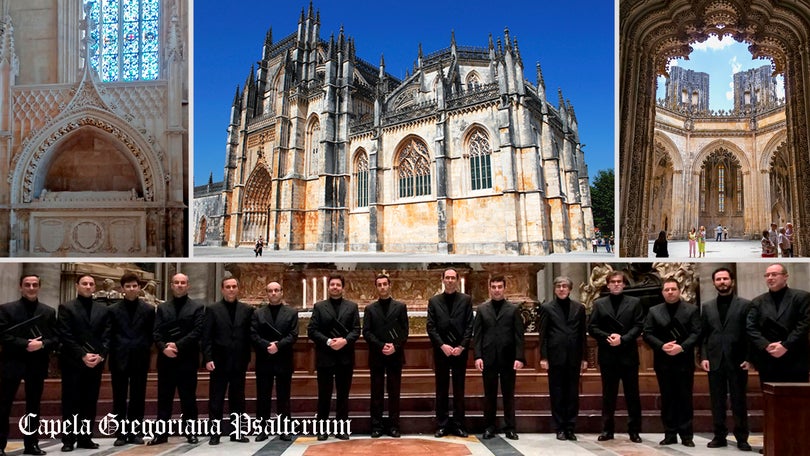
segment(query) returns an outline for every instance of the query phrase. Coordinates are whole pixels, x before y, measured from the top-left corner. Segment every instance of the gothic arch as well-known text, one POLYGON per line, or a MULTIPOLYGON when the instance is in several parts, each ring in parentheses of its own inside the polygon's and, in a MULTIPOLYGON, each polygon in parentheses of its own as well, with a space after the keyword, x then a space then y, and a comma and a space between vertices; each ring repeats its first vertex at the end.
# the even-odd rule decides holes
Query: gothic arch
POLYGON ((774 155, 777 151, 777 149, 787 142, 787 131, 783 129, 773 136, 766 144, 762 150, 764 151, 760 158, 759 165, 761 170, 768 170, 771 163, 774 155))
POLYGON ((272 180, 270 172, 265 163, 260 162, 251 172, 246 182, 244 195, 242 205, 242 218, 243 216, 241 242, 253 243, 259 236, 265 236, 272 199, 272 180))
POLYGON ((471 191, 493 189, 492 155, 493 149, 491 136, 488 129, 479 124, 475 123, 468 128, 463 137, 463 157, 467 160, 470 186, 471 191))
POLYGON ((426 142, 420 137, 416 135, 408 135, 397 145, 394 157, 394 171, 398 198, 417 196, 432 195, 432 159, 426 142))
POLYGON ((44 179, 52 163, 60 153, 62 145, 77 133, 96 135, 106 138, 122 152, 137 173, 144 201, 153 201, 166 196, 165 179, 170 178, 164 171, 158 154, 146 139, 126 122, 108 112, 95 108, 87 108, 54 120, 49 125, 27 141, 14 170, 11 200, 14 204, 29 203, 39 196, 45 185, 44 179))
MULTIPOLYGON (((656 75, 667 73, 669 59, 687 57, 692 51, 691 43, 706 41, 711 35, 730 37, 748 44, 753 57, 769 59, 775 72, 785 76, 788 107, 787 129, 792 164, 791 179, 797 186, 793 199, 798 203, 791 218, 798 224, 810 224, 810 182, 799 178, 810 174, 810 156, 807 152, 810 133, 810 113, 806 96, 810 89, 810 56, 805 51, 810 45, 810 3, 787 3, 775 0, 626 0, 620 4, 620 102, 620 186, 623 190, 620 199, 622 242, 619 253, 623 256, 644 256, 648 250, 642 234, 650 218, 642 195, 626 189, 641 188, 651 177, 649 173, 653 145, 656 75)), ((801 254, 810 243, 809 231, 798 229, 797 249, 801 254)))
POLYGON ((477 88, 483 85, 483 79, 476 70, 471 70, 465 78, 465 90, 472 90, 477 88))
POLYGON ((718 139, 704 146, 695 157, 693 164, 697 171, 699 171, 706 159, 712 154, 721 149, 729 151, 736 159, 739 162, 744 174, 750 174, 752 170, 751 164, 747 156, 736 144, 724 139, 718 139))
POLYGON ((309 118, 306 125, 305 144, 304 151, 306 155, 306 160, 307 168, 306 175, 310 177, 314 177, 318 175, 323 167, 323 152, 321 149, 321 135, 320 120, 317 114, 313 113, 309 118))
POLYGON ((369 157, 364 148, 360 147, 354 153, 352 161, 352 173, 353 183, 352 187, 354 195, 353 200, 355 207, 367 207, 369 204, 369 157))
POLYGON ((674 141, 668 136, 656 130, 655 135, 655 140, 656 146, 660 143, 661 147, 669 153, 670 158, 672 165, 674 171, 684 171, 684 166, 682 157, 680 151, 674 141))

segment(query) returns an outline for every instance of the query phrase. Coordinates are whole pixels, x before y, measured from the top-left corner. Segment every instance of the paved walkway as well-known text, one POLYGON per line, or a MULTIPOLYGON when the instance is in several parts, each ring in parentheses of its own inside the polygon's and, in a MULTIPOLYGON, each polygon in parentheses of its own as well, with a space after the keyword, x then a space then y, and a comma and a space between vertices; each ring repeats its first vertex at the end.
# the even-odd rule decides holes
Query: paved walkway
MULTIPOLYGON (((761 245, 759 240, 729 239, 722 241, 707 240, 705 261, 730 260, 736 260, 757 258, 761 258, 761 245)), ((669 257, 668 261, 679 260, 684 260, 689 261, 689 245, 688 240, 669 240, 668 245, 669 257)), ((648 256, 654 258, 653 249, 654 241, 649 241, 648 246, 648 256)))
MULTIPOLYGON (((283 442, 276 439, 258 443, 234 443, 225 438, 219 446, 209 446, 206 439, 195 445, 185 443, 185 439, 174 437, 166 444, 154 446, 132 445, 112 447, 113 439, 94 439, 102 446, 95 450, 74 450, 70 455, 81 456, 103 456, 116 455, 139 456, 220 456, 224 454, 241 455, 294 456, 329 456, 333 455, 372 456, 422 455, 429 454, 485 456, 572 455, 629 456, 648 455, 652 456, 703 455, 711 456, 740 454, 731 439, 729 447, 716 449, 706 448, 711 435, 695 435, 696 448, 689 448, 679 444, 659 447, 658 442, 664 436, 660 434, 642 434, 643 441, 640 445, 630 442, 625 434, 617 434, 615 441, 598 442, 595 434, 578 434, 579 440, 575 442, 557 440, 553 434, 521 434, 518 441, 507 440, 501 435, 491 440, 479 440, 478 435, 467 438, 449 437, 438 439, 431 436, 407 435, 400 439, 387 438, 371 439, 367 436, 354 436, 348 441, 339 441, 331 438, 325 442, 319 442, 313 437, 298 437, 292 442, 283 442)), ((60 454, 61 443, 55 440, 41 441, 41 447, 52 455, 60 454)), ((6 449, 8 456, 16 456, 22 454, 22 443, 18 440, 11 440, 6 449)), ((750 441, 755 451, 762 446, 762 434, 751 435, 750 441)))

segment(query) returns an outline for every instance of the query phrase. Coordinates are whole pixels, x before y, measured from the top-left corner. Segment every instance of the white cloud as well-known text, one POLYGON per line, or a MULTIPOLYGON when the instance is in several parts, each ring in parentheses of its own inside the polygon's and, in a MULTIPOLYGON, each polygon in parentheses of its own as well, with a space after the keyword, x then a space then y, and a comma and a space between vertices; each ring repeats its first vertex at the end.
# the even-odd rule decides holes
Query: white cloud
POLYGON ((726 99, 730 101, 734 99, 734 91, 733 74, 740 72, 742 68, 742 64, 737 61, 737 56, 733 56, 728 62, 731 68, 731 81, 729 84, 729 91, 725 92, 726 99))
POLYGON ((679 66, 678 64, 678 60, 676 59, 671 59, 669 62, 669 66, 672 67, 679 66))
POLYGON ((705 41, 701 43, 696 43, 692 44, 693 49, 699 51, 706 51, 710 50, 717 51, 721 50, 735 43, 734 39, 728 36, 721 40, 716 36, 712 35, 705 41))

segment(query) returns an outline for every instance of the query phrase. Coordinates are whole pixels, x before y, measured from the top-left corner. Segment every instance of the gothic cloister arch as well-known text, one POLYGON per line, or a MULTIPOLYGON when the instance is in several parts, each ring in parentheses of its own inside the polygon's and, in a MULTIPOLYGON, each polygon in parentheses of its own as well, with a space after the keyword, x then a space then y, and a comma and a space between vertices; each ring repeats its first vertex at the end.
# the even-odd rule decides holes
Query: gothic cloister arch
POLYGON ((674 143, 663 135, 656 135, 652 175, 647 191, 651 196, 648 201, 651 216, 649 225, 647 229, 647 236, 657 236, 659 231, 664 230, 671 236, 679 237, 680 228, 673 223, 674 218, 680 219, 680 214, 676 214, 676 209, 673 205, 673 199, 674 187, 681 184, 681 180, 676 177, 681 175, 682 167, 679 153, 674 143))
POLYGON ((242 207, 242 219, 241 244, 253 244, 260 235, 267 241, 269 236, 267 231, 270 214, 272 191, 272 179, 270 171, 264 161, 260 160, 256 167, 252 170, 246 181, 242 207))
MULTIPOLYGON (((766 58, 771 61, 775 72, 784 74, 787 102, 786 111, 788 158, 791 164, 790 178, 795 184, 788 196, 794 205, 791 216, 797 231, 795 251, 804 256, 810 244, 810 233, 799 228, 810 224, 810 182, 798 177, 810 174, 810 156, 808 152, 808 137, 810 133, 810 114, 807 107, 810 94, 810 56, 806 51, 810 46, 810 4, 803 2, 787 4, 776 0, 621 0, 620 5, 620 121, 621 128, 619 151, 621 189, 647 188, 653 169, 656 76, 667 73, 669 59, 688 57, 692 50, 690 44, 704 41, 714 34, 747 43, 754 58, 766 58)), ((631 257, 644 257, 648 251, 645 232, 651 217, 644 192, 621 191, 620 212, 621 236, 620 255, 631 257)))

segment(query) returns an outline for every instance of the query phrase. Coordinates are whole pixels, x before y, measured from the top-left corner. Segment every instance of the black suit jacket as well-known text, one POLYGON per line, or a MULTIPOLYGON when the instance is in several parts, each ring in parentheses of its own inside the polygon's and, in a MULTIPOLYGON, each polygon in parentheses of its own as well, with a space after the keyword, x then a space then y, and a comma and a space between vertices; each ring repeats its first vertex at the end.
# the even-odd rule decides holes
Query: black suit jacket
POLYGON ((189 298, 177 314, 173 299, 157 306, 153 336, 159 352, 158 361, 158 368, 164 363, 182 364, 195 369, 199 367, 200 344, 204 323, 204 306, 189 298), (172 359, 165 356, 163 352, 168 342, 174 342, 178 350, 178 356, 172 359))
POLYGON ((473 312, 470 296, 460 292, 456 292, 454 298, 455 300, 451 312, 448 311, 447 298, 452 296, 442 292, 430 298, 428 304, 426 329, 435 351, 441 352, 440 348, 444 343, 454 347, 459 346, 469 348, 472 339, 473 329, 473 312))
MULTIPOLYGON (((86 367, 82 359, 87 353, 95 353, 106 359, 108 356, 111 338, 111 321, 109 309, 106 305, 93 301, 89 317, 80 300, 76 299, 59 305, 57 317, 57 325, 62 345, 60 359, 63 368, 75 368, 86 367)), ((96 368, 101 368, 104 363, 100 363, 96 368)))
POLYGON ((710 370, 718 370, 722 368, 724 362, 731 367, 738 367, 748 359, 748 349, 749 345, 746 333, 746 325, 748 313, 751 307, 751 301, 734 295, 730 304, 724 321, 721 320, 716 299, 708 301, 701 306, 701 321, 702 333, 700 351, 702 360, 709 360, 710 370))
POLYGON ((0 343, 3 347, 0 351, 0 368, 5 372, 20 376, 27 370, 45 378, 47 374, 50 353, 57 347, 59 341, 56 331, 56 313, 54 309, 38 301, 33 315, 38 318, 32 324, 36 326, 36 330, 32 332, 29 325, 21 326, 17 329, 7 331, 7 329, 29 319, 22 297, 20 300, 7 303, 0 305, 0 343), (40 332, 42 336, 43 348, 34 352, 27 352, 28 340, 33 338, 40 332))
POLYGON ((150 362, 155 316, 155 308, 138 298, 132 319, 127 310, 125 301, 122 300, 109 307, 112 324, 112 332, 110 350, 110 369, 121 371, 139 371, 148 370, 150 362))
POLYGON ((484 369, 509 370, 514 368, 514 361, 519 360, 525 364, 524 347, 524 325, 517 305, 507 301, 503 303, 500 311, 496 314, 490 299, 479 306, 473 324, 475 359, 483 359, 484 369))
POLYGON ((245 372, 250 361, 250 350, 251 346, 250 339, 251 321, 254 310, 251 306, 235 300, 235 312, 233 322, 232 321, 224 299, 207 307, 205 314, 205 328, 203 332, 202 345, 204 364, 213 361, 217 370, 230 372, 235 371, 245 372))
POLYGON ((810 368, 810 361, 808 355, 808 331, 810 327, 810 294, 802 290, 787 288, 778 312, 769 291, 753 299, 747 322, 747 332, 754 349, 752 358, 758 370, 788 371, 793 372, 800 371, 807 372, 810 368), (787 330, 788 334, 781 342, 788 352, 780 358, 775 358, 769 355, 765 350, 768 344, 778 340, 768 340, 763 333, 763 326, 768 318, 774 321, 787 330))
POLYGON ((329 299, 315 303, 308 327, 308 337, 315 343, 316 351, 316 367, 333 367, 339 365, 354 365, 355 345, 360 335, 360 324, 358 307, 356 303, 342 298, 337 316, 329 299), (338 327, 336 320, 349 332, 344 336, 348 343, 337 352, 327 345, 327 341, 333 337, 332 330, 338 327))
POLYGON ((672 357, 661 350, 663 345, 673 340, 668 329, 672 320, 666 307, 667 303, 662 303, 650 308, 645 321, 643 338, 654 351, 654 369, 667 368, 694 369, 695 357, 695 348, 699 340, 701 332, 700 316, 697 306, 680 300, 679 307, 674 316, 684 330, 683 340, 679 342, 684 351, 672 357))
POLYGON ((585 307, 577 301, 570 300, 570 307, 568 315, 564 315, 556 299, 543 303, 540 307, 540 326, 539 331, 541 360, 548 360, 549 366, 560 366, 575 367, 580 365, 584 358, 586 351, 586 314, 585 307))
POLYGON ((406 304, 392 299, 387 313, 383 313, 382 307, 378 300, 365 307, 364 312, 362 332, 364 338, 369 345, 369 367, 377 367, 383 365, 386 361, 404 363, 404 347, 409 335, 409 327, 406 304), (395 350, 394 354, 390 356, 382 355, 382 347, 389 342, 394 344, 395 350))
POLYGON ((644 323, 643 310, 639 299, 632 296, 622 295, 622 299, 616 312, 608 296, 597 299, 594 303, 588 326, 588 332, 596 340, 598 348, 598 363, 602 365, 639 366, 639 357, 637 339, 641 335, 644 323), (621 334, 621 343, 617 346, 611 346, 607 341, 608 336, 614 333, 621 334))
POLYGON ((279 373, 291 373, 294 367, 293 362, 293 349, 298 336, 298 311, 285 304, 281 304, 277 316, 274 321, 269 305, 263 306, 253 312, 251 320, 251 337, 256 353, 256 370, 267 370, 279 373), (277 342, 278 352, 272 355, 266 351, 271 342, 277 342), (283 336, 279 338, 266 325, 271 325, 283 336))

